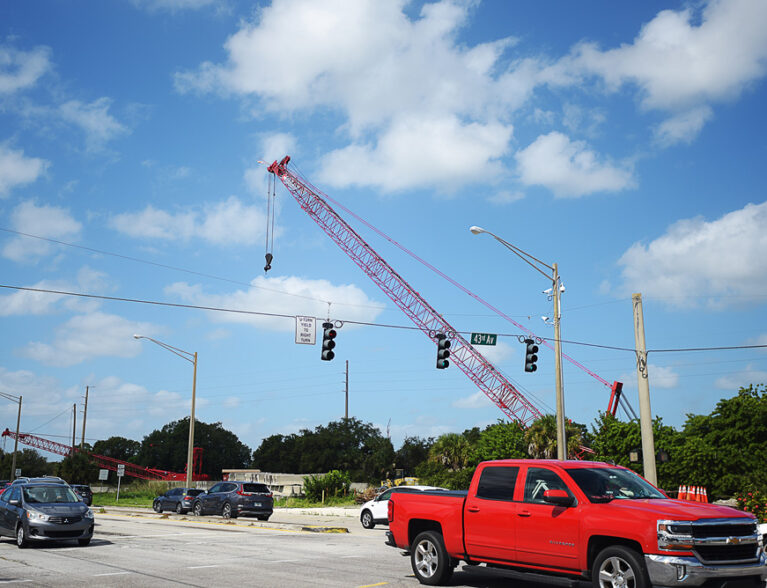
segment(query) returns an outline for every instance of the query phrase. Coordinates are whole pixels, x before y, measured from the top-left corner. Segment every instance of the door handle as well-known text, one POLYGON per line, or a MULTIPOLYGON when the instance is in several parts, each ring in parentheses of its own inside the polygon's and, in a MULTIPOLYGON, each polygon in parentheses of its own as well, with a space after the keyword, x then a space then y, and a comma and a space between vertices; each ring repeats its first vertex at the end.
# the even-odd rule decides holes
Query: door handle
POLYGON ((531 516, 532 513, 531 512, 527 510, 522 510, 524 511, 518 511, 517 515, 523 517, 527 517, 531 516))
POLYGON ((467 509, 470 512, 475 513, 480 511, 479 507, 473 506, 467 507, 467 509))

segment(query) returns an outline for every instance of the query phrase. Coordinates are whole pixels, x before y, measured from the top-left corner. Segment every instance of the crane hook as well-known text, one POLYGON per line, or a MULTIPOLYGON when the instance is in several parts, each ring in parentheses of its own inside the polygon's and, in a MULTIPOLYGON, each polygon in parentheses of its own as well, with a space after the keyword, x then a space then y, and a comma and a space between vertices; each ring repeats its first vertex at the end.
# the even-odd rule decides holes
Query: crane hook
POLYGON ((271 269, 271 263, 273 259, 273 255, 270 253, 266 253, 265 257, 266 261, 266 265, 264 267, 264 271, 267 272, 271 269))

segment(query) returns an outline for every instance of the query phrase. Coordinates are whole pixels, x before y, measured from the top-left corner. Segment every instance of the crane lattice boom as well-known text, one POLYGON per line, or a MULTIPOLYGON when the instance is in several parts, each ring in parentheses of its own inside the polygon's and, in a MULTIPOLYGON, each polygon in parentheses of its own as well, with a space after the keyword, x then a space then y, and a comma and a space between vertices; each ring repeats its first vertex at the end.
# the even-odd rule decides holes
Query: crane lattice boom
POLYGON ((291 157, 287 156, 280 161, 272 163, 268 168, 285 186, 301 207, 352 260, 411 320, 422 331, 436 344, 438 333, 445 333, 451 340, 451 359, 508 417, 525 427, 542 416, 539 410, 525 397, 433 308, 357 233, 347 224, 310 184, 286 168, 291 157))

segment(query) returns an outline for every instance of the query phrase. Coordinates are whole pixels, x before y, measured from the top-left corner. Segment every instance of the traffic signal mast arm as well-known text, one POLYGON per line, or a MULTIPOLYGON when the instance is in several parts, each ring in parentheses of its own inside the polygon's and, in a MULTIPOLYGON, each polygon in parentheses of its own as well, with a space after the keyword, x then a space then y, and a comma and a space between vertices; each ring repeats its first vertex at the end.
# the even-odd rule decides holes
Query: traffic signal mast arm
POLYGON ((320 195, 319 191, 287 168, 291 157, 287 156, 280 161, 275 161, 268 168, 285 186, 301 207, 377 286, 410 318, 413 323, 436 343, 436 333, 447 333, 451 339, 450 358, 509 418, 525 426, 542 416, 541 412, 529 401, 477 351, 392 268, 365 240, 350 227, 320 195))

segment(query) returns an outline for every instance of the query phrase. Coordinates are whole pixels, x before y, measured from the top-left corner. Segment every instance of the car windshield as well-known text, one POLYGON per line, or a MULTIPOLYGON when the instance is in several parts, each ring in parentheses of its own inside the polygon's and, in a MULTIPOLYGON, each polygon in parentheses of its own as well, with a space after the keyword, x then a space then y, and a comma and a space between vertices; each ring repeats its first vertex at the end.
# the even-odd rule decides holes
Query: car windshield
POLYGON ((53 485, 49 486, 30 486, 23 489, 24 500, 28 503, 77 503, 81 502, 80 500, 68 486, 58 485, 53 485))
POLYGON ((592 503, 600 503, 609 502, 615 499, 663 499, 667 497, 634 472, 626 469, 618 468, 567 468, 568 473, 592 503))

